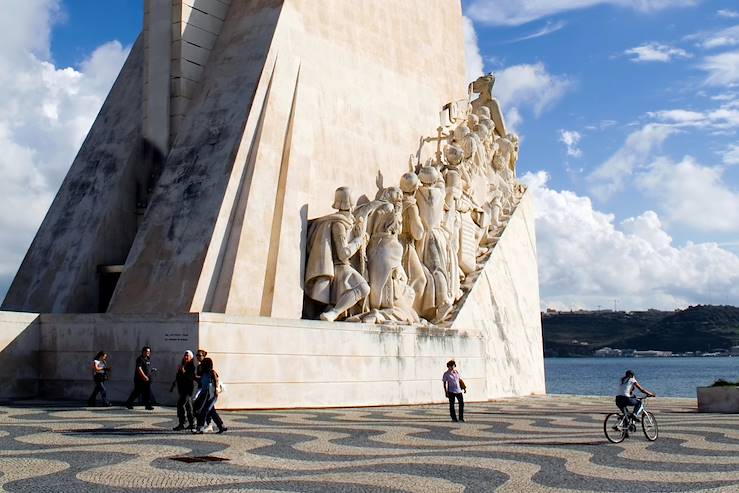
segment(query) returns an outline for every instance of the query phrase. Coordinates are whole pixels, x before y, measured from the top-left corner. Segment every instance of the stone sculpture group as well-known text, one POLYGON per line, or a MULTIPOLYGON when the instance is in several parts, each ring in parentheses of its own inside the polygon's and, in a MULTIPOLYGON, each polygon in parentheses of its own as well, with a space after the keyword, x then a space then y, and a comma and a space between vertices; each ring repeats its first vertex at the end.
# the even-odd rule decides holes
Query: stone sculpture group
POLYGON ((448 318, 463 295, 464 279, 479 269, 478 261, 495 245, 503 223, 512 212, 525 189, 515 178, 520 142, 515 134, 507 133, 500 106, 492 94, 494 76, 487 75, 470 84, 470 93, 479 95, 475 100, 468 99, 445 105, 437 137, 423 138, 423 143, 437 142, 436 156, 421 163, 412 157, 409 171, 400 178, 399 186, 384 187, 380 175, 375 199, 356 206, 350 189, 342 186, 336 190, 333 207, 338 212, 313 220, 308 233, 304 291, 307 297, 326 306, 319 318, 328 321, 340 320, 370 323, 439 323, 448 318))

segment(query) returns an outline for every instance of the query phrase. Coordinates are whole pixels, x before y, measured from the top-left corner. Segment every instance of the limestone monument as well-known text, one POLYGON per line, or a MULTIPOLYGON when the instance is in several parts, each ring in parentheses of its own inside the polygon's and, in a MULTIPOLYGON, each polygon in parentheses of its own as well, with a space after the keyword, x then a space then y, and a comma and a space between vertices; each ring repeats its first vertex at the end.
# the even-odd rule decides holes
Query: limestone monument
MULTIPOLYGON (((153 362, 164 376, 185 349, 206 348, 228 387, 218 406, 237 408, 394 404, 444 401, 439 380, 447 359, 455 357, 469 388, 468 399, 483 400, 501 396, 545 393, 532 199, 515 177, 519 139, 507 129, 490 74, 467 84, 460 0, 325 0, 146 0, 143 30, 70 169, 12 283, 0 311, 0 397, 80 398, 90 392, 87 360, 98 350, 106 350, 115 369, 108 394, 121 399, 129 389, 135 355, 143 344, 153 347, 153 362)), ((153 384, 159 401, 168 403, 168 376, 153 384)))

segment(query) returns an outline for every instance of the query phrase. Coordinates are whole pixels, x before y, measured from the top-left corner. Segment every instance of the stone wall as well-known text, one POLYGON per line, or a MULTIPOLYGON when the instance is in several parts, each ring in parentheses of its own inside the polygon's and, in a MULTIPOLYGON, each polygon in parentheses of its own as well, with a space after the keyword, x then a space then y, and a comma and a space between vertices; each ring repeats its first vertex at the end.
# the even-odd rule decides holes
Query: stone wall
POLYGON ((202 314, 200 325, 200 343, 207 348, 228 388, 219 402, 222 407, 239 408, 273 408, 410 404, 445 401, 441 377, 448 359, 455 358, 469 389, 467 398, 471 400, 485 400, 485 346, 482 337, 455 331, 406 327, 391 328, 376 325, 269 319, 262 317, 244 318, 218 314, 202 314))
POLYGON ((0 399, 33 397, 37 395, 38 389, 38 384, 40 329, 40 323, 38 314, 9 312, 0 312, 0 399))
POLYGON ((526 192, 507 225, 452 325, 454 329, 463 330, 473 328, 480 330, 485 336, 486 343, 488 399, 514 395, 545 394, 542 329, 541 325, 533 202, 531 192, 526 192))

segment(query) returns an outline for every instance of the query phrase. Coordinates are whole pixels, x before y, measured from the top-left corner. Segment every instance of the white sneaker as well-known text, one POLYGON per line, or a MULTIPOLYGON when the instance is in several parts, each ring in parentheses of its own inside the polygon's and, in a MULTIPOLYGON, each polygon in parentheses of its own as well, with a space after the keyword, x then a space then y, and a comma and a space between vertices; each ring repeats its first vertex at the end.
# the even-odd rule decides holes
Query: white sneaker
POLYGON ((213 428, 213 424, 211 423, 201 430, 205 433, 211 433, 214 431, 213 428))

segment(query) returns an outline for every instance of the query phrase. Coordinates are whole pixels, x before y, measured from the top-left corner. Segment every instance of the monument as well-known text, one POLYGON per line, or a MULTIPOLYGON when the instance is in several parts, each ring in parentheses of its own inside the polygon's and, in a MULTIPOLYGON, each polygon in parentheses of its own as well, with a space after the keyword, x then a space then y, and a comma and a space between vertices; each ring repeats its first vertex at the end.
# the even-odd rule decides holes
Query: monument
POLYGON ((493 93, 494 76, 484 76, 469 85, 465 79, 461 2, 453 0, 409 0, 371 4, 341 0, 146 0, 144 28, 69 171, 4 300, 0 316, 3 380, 0 397, 79 398, 89 393, 88 359, 99 349, 108 351, 114 370, 109 394, 118 399, 129 389, 135 353, 146 343, 162 376, 153 388, 160 402, 167 402, 168 377, 184 349, 207 348, 228 388, 218 407, 296 407, 419 403, 445 400, 439 380, 447 359, 456 358, 473 400, 545 392, 533 212, 530 196, 515 177, 519 139, 506 129, 503 113, 493 93))

